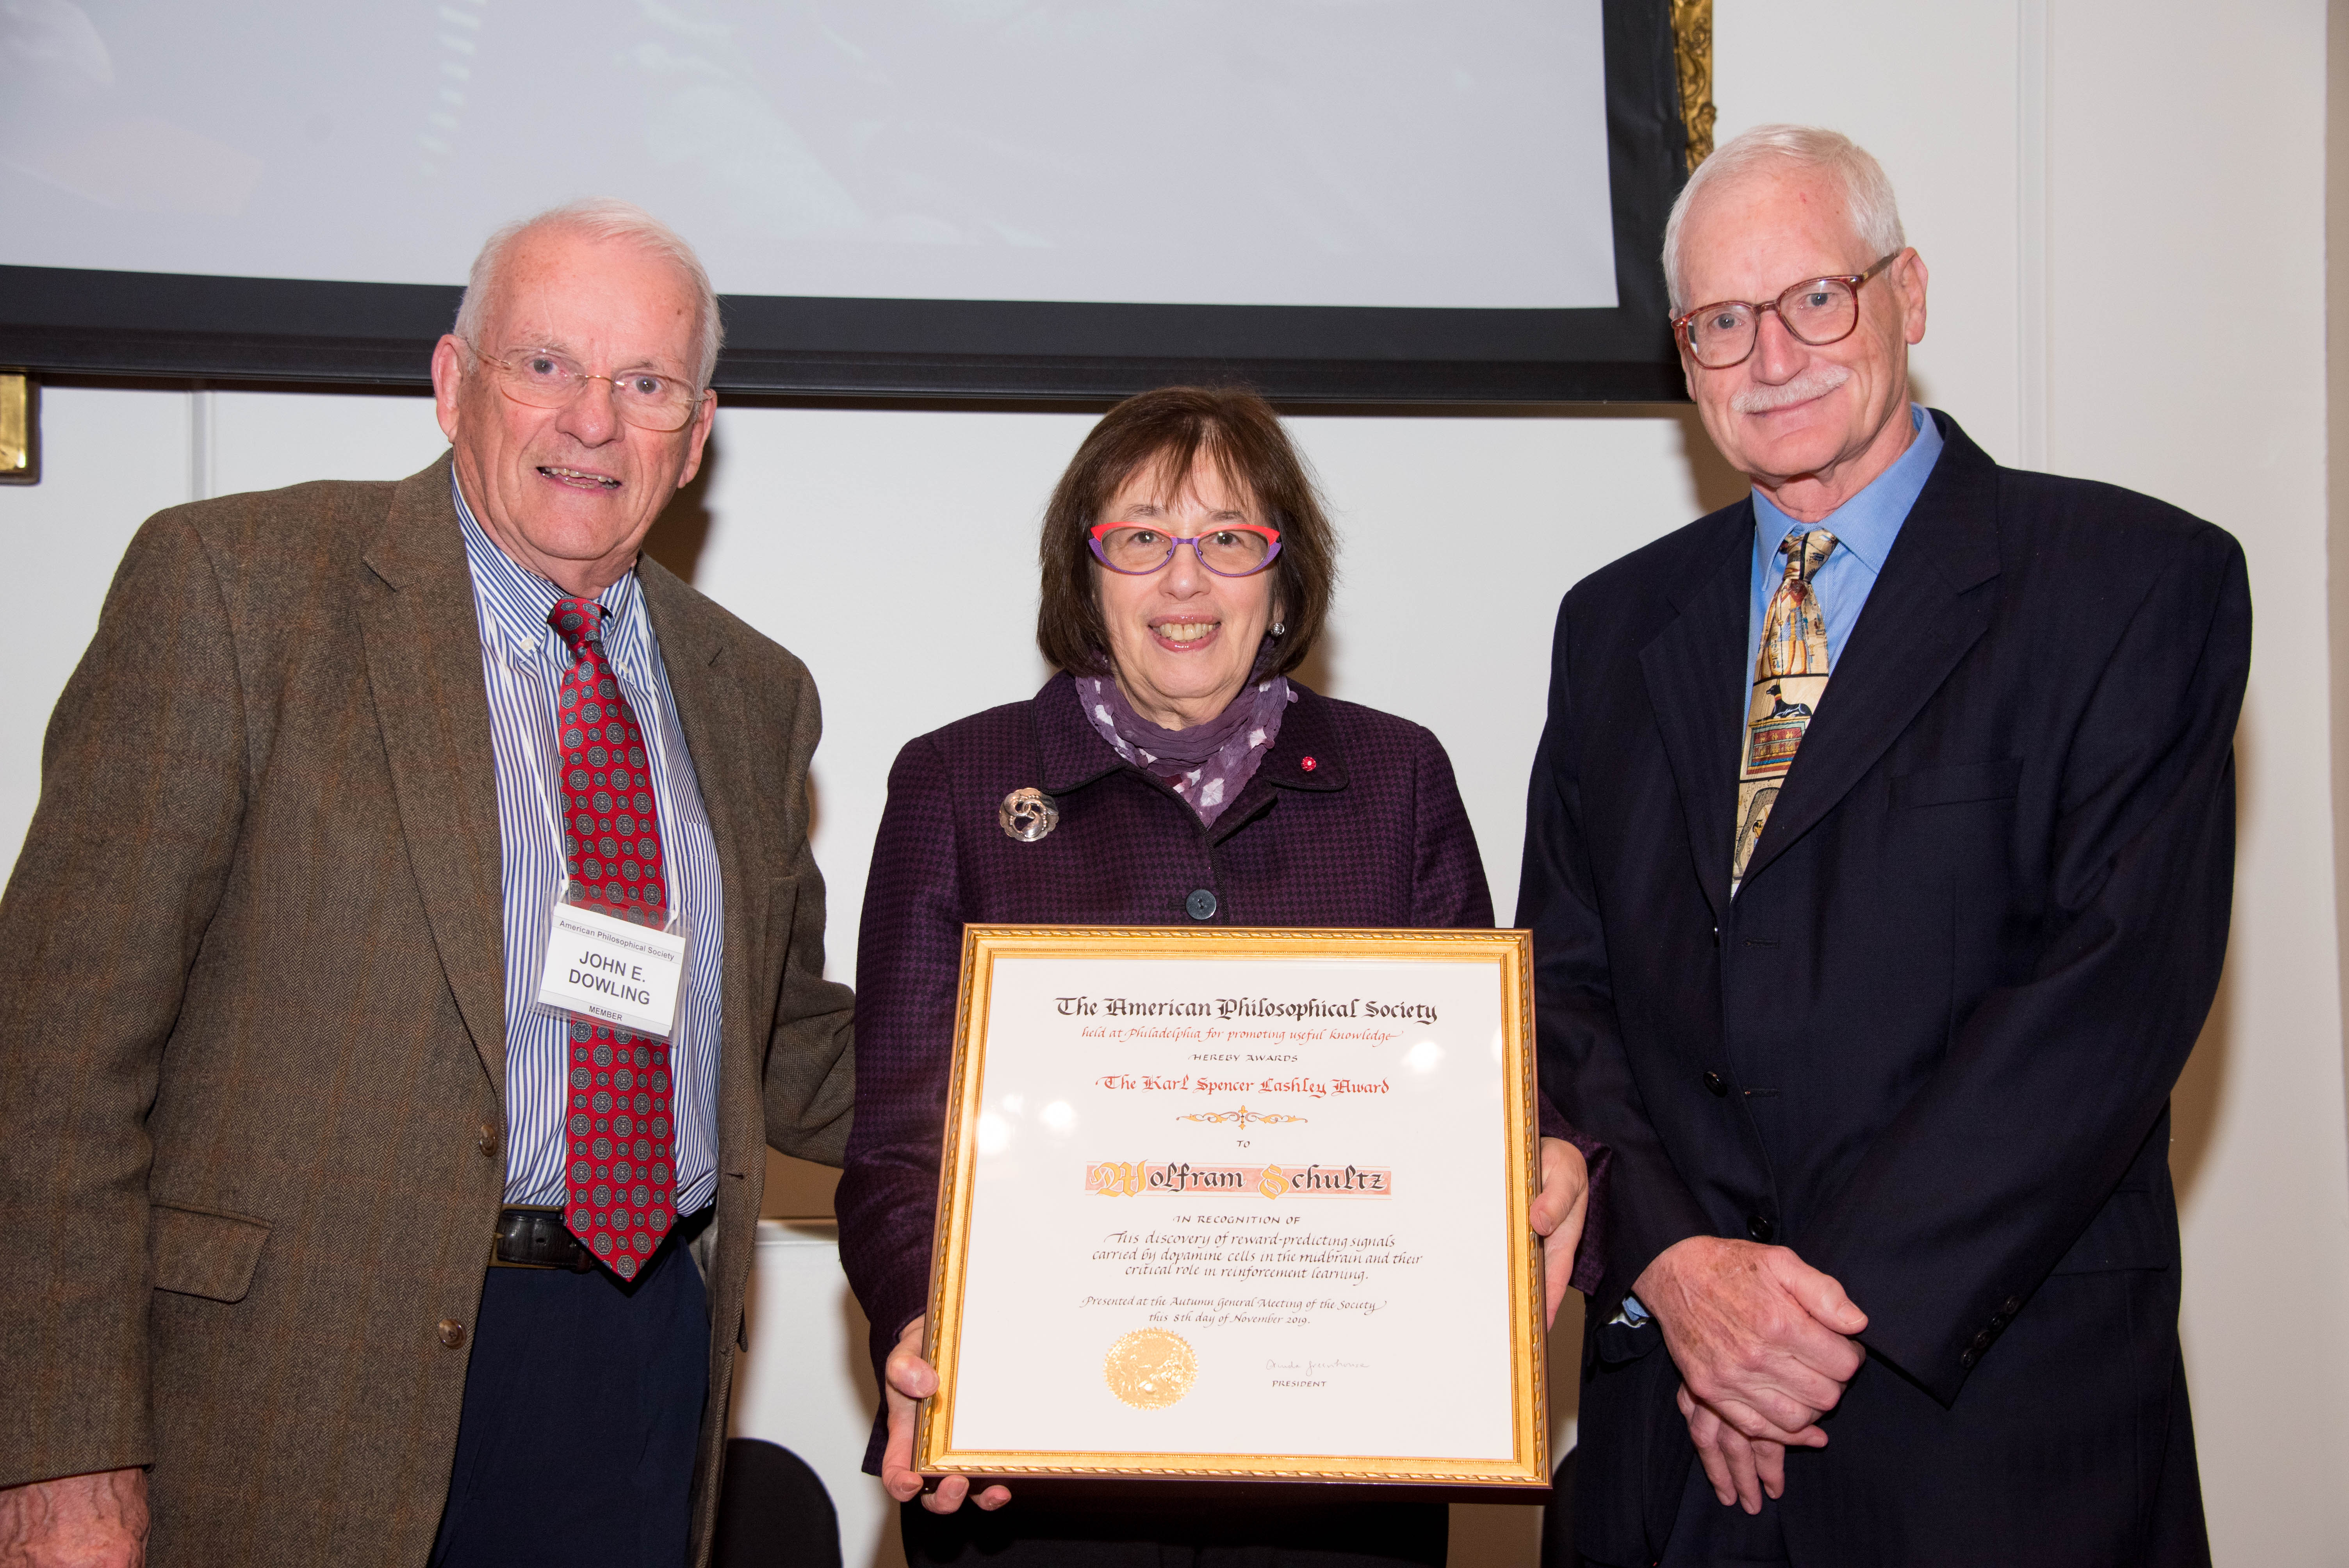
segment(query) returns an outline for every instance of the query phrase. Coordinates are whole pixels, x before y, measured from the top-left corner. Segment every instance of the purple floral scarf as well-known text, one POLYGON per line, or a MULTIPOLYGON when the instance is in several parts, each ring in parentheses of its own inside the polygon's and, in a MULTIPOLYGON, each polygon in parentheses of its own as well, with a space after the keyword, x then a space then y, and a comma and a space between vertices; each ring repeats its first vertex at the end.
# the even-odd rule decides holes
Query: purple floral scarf
POLYGON ((1283 676, 1253 678, 1216 718, 1182 730, 1166 730, 1139 716, 1112 676, 1079 676, 1074 680, 1080 704, 1092 725, 1124 760, 1164 779, 1209 827, 1238 795, 1277 738, 1287 705, 1298 697, 1283 676))

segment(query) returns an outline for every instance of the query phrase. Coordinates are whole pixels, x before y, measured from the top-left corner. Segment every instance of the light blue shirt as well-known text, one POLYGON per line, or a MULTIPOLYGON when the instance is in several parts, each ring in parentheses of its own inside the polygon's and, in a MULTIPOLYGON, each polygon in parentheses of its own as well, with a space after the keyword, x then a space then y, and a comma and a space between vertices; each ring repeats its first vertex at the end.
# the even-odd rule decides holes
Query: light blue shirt
POLYGON ((1769 600, 1784 579, 1785 564, 1777 547, 1789 532, 1825 528, 1835 534, 1838 544, 1811 580, 1826 622, 1831 672, 1839 666, 1843 650, 1901 526, 1931 472, 1944 444, 1937 426, 1922 407, 1909 405, 1915 437, 1899 459, 1820 521, 1805 523, 1787 516, 1757 488, 1753 492, 1755 522, 1747 656, 1740 682, 1741 725, 1769 600))
MULTIPOLYGON (((474 590, 493 746, 502 881, 508 1204, 561 1206, 566 1203, 568 1020, 536 1003, 553 901, 569 868, 559 820, 558 691, 574 660, 546 615, 562 595, 554 584, 518 566, 484 533, 451 478, 474 590)), ((646 738, 665 855, 668 904, 690 932, 686 984, 669 1043, 674 1094, 676 1212, 689 1215, 709 1201, 716 1183, 716 1091, 719 1055, 722 890, 713 836, 636 576, 631 571, 601 593, 606 657, 646 738)))

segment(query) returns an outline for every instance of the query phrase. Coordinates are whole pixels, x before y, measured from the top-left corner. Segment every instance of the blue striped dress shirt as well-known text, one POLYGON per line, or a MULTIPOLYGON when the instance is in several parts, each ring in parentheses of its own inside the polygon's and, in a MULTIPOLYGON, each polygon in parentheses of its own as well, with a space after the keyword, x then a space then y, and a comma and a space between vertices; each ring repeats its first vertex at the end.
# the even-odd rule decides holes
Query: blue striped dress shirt
MULTIPOLYGON (((562 594, 552 583, 518 566, 483 531, 451 477, 475 595, 494 753, 502 875, 508 1204, 565 1204, 567 1018, 536 1003, 553 903, 569 871, 559 826, 557 694, 572 660, 546 617, 562 594)), ((632 571, 602 593, 606 655, 647 738, 666 861, 669 905, 690 931, 686 983, 671 1039, 678 1215, 692 1214, 710 1200, 716 1179, 716 1098, 721 1017, 722 888, 714 839, 637 580, 632 571)))

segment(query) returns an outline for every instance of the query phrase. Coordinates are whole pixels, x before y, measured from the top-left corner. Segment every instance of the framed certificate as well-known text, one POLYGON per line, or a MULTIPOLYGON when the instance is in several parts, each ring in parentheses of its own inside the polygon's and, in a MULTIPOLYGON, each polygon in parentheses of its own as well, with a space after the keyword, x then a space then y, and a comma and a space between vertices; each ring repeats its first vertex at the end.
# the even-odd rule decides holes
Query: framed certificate
POLYGON ((1240 1478, 1510 1488, 1548 1486, 1541 1258, 1528 1217, 1537 1185, 1530 944, 1527 932, 972 927, 966 934, 926 1347, 941 1384, 920 1409, 915 1462, 924 1472, 997 1476, 1240 1478))

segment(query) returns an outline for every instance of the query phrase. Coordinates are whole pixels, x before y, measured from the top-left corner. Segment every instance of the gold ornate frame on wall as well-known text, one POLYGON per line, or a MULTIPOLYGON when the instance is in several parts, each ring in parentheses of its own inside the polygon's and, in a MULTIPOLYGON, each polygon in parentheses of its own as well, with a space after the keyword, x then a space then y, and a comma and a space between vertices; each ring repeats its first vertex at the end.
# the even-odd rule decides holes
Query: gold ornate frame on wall
POLYGON ((22 371, 0 371, 0 484, 37 484, 40 474, 38 430, 38 384, 22 371))
POLYGON ((1716 113, 1713 98, 1713 0, 1670 0, 1675 46, 1675 62, 1687 146, 1687 167, 1692 172, 1713 150, 1716 113))
POLYGON ((1141 929, 968 925, 963 954, 950 1097, 946 1124, 925 1352, 939 1373, 938 1392, 920 1404, 914 1444, 915 1467, 925 1473, 999 1477, 1236 1479, 1518 1489, 1547 1487, 1551 1482, 1545 1379, 1546 1322, 1541 1247, 1529 1224, 1538 1181, 1530 932, 1517 931, 1421 931, 1217 927, 1141 929), (1495 964, 1502 990, 1503 1081, 1514 1088, 1504 1104, 1507 1223, 1523 1243, 1509 1251, 1513 1453, 1508 1460, 1475 1460, 1219 1452, 983 1451, 954 1448, 951 1444, 993 964, 1000 956, 1247 959, 1368 958, 1495 964))

